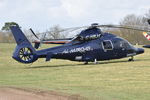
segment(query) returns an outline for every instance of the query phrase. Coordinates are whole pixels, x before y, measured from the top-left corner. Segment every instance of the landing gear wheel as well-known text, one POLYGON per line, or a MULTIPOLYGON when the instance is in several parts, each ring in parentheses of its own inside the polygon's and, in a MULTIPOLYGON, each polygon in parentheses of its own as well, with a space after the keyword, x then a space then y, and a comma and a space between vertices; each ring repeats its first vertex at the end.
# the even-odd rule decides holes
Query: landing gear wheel
POLYGON ((94 59, 94 64, 98 64, 100 63, 96 60, 98 59, 94 59))
POLYGON ((87 65, 89 63, 87 61, 83 64, 87 65))
POLYGON ((128 60, 129 62, 134 61, 134 57, 133 56, 128 60))

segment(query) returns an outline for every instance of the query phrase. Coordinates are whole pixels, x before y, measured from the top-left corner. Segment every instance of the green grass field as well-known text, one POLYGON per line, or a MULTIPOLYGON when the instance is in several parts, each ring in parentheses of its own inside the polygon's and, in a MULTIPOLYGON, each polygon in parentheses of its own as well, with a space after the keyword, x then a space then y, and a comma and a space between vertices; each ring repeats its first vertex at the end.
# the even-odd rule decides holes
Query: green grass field
MULTIPOLYGON (((45 59, 40 59, 36 62, 32 64, 25 65, 17 62, 11 58, 12 53, 15 46, 15 44, 0 44, 0 87, 7 86, 11 86, 27 88, 34 88, 47 90, 51 90, 72 94, 78 94, 89 99, 90 100, 150 100, 150 50, 146 49, 145 53, 141 55, 136 56, 134 62, 127 62, 128 58, 117 60, 105 61, 99 62, 102 64, 97 64, 97 65, 90 63, 89 65, 85 65, 81 62, 75 62, 64 60, 52 60, 49 62, 45 62, 45 59)), ((50 46, 52 45, 47 45, 43 47, 50 46)))

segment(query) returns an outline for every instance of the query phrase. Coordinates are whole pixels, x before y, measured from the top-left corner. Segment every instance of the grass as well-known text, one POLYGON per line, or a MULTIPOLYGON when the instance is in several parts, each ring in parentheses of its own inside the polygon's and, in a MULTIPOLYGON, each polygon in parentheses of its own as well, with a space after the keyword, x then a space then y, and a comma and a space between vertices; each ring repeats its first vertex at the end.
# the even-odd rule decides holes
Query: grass
MULTIPOLYGON (((95 64, 90 63, 89 65, 85 65, 84 66, 82 62, 75 62, 64 60, 52 60, 49 62, 45 62, 45 59, 40 59, 36 62, 32 64, 27 64, 29 65, 19 63, 12 59, 11 57, 15 44, 0 44, 0 86, 9 86, 22 87, 35 88, 47 90, 51 90, 58 91, 66 93, 74 94, 78 94, 87 98, 90 100, 150 100, 150 94, 149 96, 150 90, 150 49, 146 49, 145 53, 141 55, 136 56, 134 62, 127 62, 128 58, 117 60, 105 61, 99 62, 102 64, 93 65, 95 64)), ((52 46, 50 45, 45 45, 48 46, 52 46)), ((44 45, 43 48, 45 47, 44 45)))

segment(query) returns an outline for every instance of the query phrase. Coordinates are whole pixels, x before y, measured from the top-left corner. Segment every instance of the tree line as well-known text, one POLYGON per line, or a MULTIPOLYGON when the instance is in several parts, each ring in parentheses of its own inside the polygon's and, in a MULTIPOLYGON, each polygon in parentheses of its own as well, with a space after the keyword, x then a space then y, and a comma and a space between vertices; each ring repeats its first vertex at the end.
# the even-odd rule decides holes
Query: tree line
MULTIPOLYGON (((122 29, 110 29, 110 33, 111 32, 115 34, 124 38, 133 44, 150 44, 150 42, 146 39, 145 38, 142 33, 141 31, 132 30, 122 29)), ((136 26, 140 28, 141 29, 150 29, 150 25, 148 24, 147 20, 150 19, 150 9, 147 13, 141 16, 141 15, 138 16, 134 14, 131 14, 124 17, 123 20, 121 20, 119 24, 125 26, 136 26), (143 27, 143 26, 147 26, 148 27, 143 27)))
MULTIPOLYGON (((105 31, 113 33, 123 38, 124 38, 133 44, 149 44, 149 41, 146 40, 142 33, 143 32, 133 30, 121 29, 116 29, 110 28, 112 29, 105 29, 105 31)), ((150 19, 150 10, 148 10, 148 12, 143 15, 139 15, 131 14, 125 16, 119 23, 120 25, 127 26, 140 26, 140 28, 144 28, 141 26, 148 26, 150 29, 150 25, 148 25, 147 20, 148 19, 150 19)), ((14 42, 14 40, 9 28, 9 26, 14 25, 20 26, 15 22, 6 22, 4 26, 1 28, 0 33, 0 42, 6 43, 10 43, 14 42)), ((67 38, 68 34, 67 36, 68 33, 63 32, 63 33, 59 31, 64 29, 59 26, 60 25, 56 25, 52 27, 51 26, 48 30, 44 31, 48 34, 46 34, 45 39, 58 39, 67 38)), ((31 41, 32 41, 34 36, 32 35, 33 36, 28 36, 31 41)), ((26 34, 29 31, 24 30, 26 34)), ((41 33, 39 36, 40 37, 42 37, 41 33)))

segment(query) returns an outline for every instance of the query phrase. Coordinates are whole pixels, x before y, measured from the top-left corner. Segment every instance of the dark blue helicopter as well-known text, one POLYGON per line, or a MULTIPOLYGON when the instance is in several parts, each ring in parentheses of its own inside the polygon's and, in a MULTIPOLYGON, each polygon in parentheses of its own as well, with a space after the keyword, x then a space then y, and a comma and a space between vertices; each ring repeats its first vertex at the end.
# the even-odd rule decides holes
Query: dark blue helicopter
POLYGON ((32 63, 36 61, 37 59, 42 58, 46 58, 46 61, 50 61, 53 58, 58 59, 62 59, 74 61, 80 61, 85 62, 86 65, 88 62, 92 62, 97 63, 97 61, 105 60, 118 59, 128 57, 132 57, 128 60, 131 61, 133 61, 133 56, 144 53, 144 49, 140 48, 137 48, 132 45, 126 40, 120 37, 110 33, 104 33, 98 28, 101 27, 105 27, 120 28, 131 29, 135 30, 144 31, 144 30, 133 28, 120 26, 108 25, 104 25, 92 24, 91 26, 87 27, 87 29, 82 30, 80 34, 79 34, 69 42, 63 45, 46 49, 40 50, 36 50, 31 44, 24 34, 18 26, 11 26, 10 28, 16 41, 17 45, 12 57, 19 62, 27 64, 28 63, 32 63))

